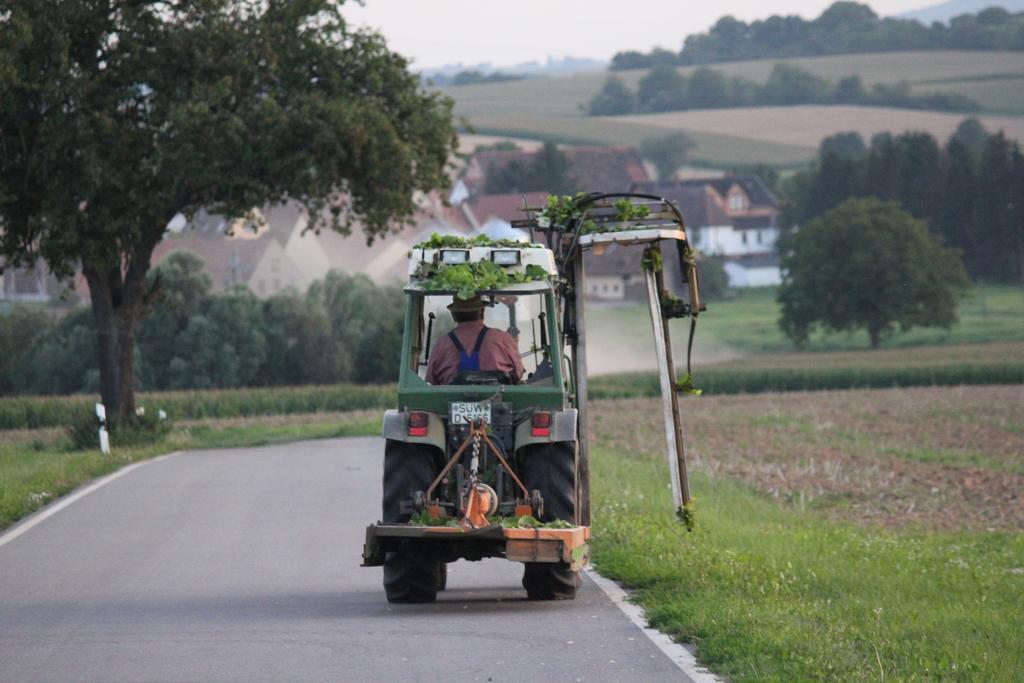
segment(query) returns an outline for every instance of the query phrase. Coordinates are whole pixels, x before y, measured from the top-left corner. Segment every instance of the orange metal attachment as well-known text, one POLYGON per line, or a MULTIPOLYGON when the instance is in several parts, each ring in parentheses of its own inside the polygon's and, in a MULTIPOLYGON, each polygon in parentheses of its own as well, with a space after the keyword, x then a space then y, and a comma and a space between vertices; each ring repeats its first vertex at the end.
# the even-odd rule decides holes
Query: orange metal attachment
POLYGON ((490 525, 486 515, 495 513, 498 502, 494 490, 489 486, 482 484, 477 484, 471 487, 465 509, 465 514, 460 523, 463 528, 470 529, 482 528, 490 525))

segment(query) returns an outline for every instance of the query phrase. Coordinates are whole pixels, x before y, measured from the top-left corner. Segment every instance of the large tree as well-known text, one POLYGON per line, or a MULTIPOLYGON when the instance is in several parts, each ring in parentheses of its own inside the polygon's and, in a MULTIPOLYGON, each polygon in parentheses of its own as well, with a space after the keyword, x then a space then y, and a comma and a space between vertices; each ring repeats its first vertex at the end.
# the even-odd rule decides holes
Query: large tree
POLYGON ((328 227, 346 232, 359 222, 369 239, 386 233, 414 212, 414 194, 447 185, 447 164, 456 142, 449 99, 421 90, 405 59, 389 50, 379 35, 349 27, 340 11, 343 0, 52 0, 29 3, 0 0, 0 253, 9 265, 44 259, 52 271, 66 277, 79 270, 87 281, 95 320, 101 395, 111 414, 125 416, 134 412, 133 346, 137 323, 159 292, 159 279, 147 279, 153 251, 172 217, 205 209, 234 217, 270 202, 297 201, 309 211, 312 228, 328 227))
POLYGON ((682 132, 676 132, 668 135, 642 139, 639 150, 642 158, 648 160, 655 166, 659 180, 665 182, 673 180, 677 170, 686 163, 690 151, 697 147, 697 143, 688 135, 682 132))
POLYGON ((956 302, 958 290, 967 286, 969 282, 958 255, 943 246, 924 224, 900 208, 897 203, 870 199, 850 199, 800 229, 788 242, 792 251, 782 260, 785 277, 777 295, 781 304, 780 324, 784 332, 798 344, 806 343, 811 331, 817 326, 836 331, 863 329, 867 331, 872 349, 879 346, 883 335, 898 326, 905 330, 917 326, 951 326, 956 320, 956 302))

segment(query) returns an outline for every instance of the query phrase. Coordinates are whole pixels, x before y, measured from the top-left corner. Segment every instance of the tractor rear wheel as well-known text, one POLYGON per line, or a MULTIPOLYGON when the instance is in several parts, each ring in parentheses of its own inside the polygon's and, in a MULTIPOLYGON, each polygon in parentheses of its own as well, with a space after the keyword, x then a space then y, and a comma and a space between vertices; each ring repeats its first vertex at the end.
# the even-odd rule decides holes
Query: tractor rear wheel
MULTIPOLYGON (((394 603, 413 603, 434 602, 437 591, 444 585, 443 570, 444 564, 435 549, 428 543, 404 540, 393 550, 386 553, 383 568, 383 582, 387 600, 394 603)), ((401 502, 410 499, 413 493, 427 490, 438 472, 434 450, 426 446, 389 440, 386 444, 385 453, 383 489, 383 522, 388 523, 404 523, 409 521, 410 514, 401 512, 401 502)))
MULTIPOLYGON (((544 511, 540 521, 547 522, 561 519, 575 524, 576 502, 576 463, 575 444, 571 442, 554 442, 556 443, 527 446, 520 451, 520 471, 525 486, 529 491, 538 490, 542 496, 544 511)), ((567 563, 525 563, 522 582, 530 600, 574 599, 580 582, 579 572, 571 570, 567 563)))
POLYGON ((383 583, 388 603, 425 603, 434 602, 438 591, 442 585, 441 560, 427 543, 416 543, 411 540, 404 540, 397 549, 386 554, 383 567, 383 583))

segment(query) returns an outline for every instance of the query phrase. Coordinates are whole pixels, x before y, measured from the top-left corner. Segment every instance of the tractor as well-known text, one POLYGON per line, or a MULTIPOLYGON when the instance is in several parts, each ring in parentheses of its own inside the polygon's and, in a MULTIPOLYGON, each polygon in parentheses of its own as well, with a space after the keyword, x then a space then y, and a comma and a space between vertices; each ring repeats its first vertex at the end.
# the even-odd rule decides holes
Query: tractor
POLYGON ((672 317, 696 317, 702 310, 695 262, 687 238, 683 218, 674 203, 652 195, 591 193, 551 200, 546 207, 524 207, 526 217, 512 226, 530 231, 530 244, 447 238, 415 246, 410 255, 398 389, 398 408, 386 411, 382 425, 385 441, 382 519, 367 527, 362 566, 382 566, 385 594, 389 602, 432 602, 446 586, 448 562, 496 557, 524 563, 522 583, 530 600, 574 599, 590 553, 590 467, 588 435, 584 252, 602 253, 611 244, 644 246, 643 264, 660 376, 671 478, 677 513, 688 512, 689 495, 669 323, 672 317), (452 384, 429 384, 426 370, 433 344, 451 323, 445 309, 455 297, 480 296, 485 302, 484 324, 507 331, 516 342, 526 374, 514 385, 506 373, 480 370, 461 372, 452 384), (663 251, 677 255, 681 300, 666 288, 663 251))

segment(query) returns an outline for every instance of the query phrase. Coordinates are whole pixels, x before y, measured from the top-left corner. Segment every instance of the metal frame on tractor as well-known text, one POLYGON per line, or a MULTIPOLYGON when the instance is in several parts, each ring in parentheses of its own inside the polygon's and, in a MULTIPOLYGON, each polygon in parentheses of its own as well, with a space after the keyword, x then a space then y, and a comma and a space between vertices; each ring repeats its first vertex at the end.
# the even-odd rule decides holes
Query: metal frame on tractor
MULTIPOLYGON (((432 386, 418 376, 414 362, 431 330, 423 330, 423 296, 437 293, 415 281, 406 287, 405 330, 398 390, 398 408, 385 413, 384 436, 394 442, 418 444, 435 448, 448 469, 465 454, 450 443, 445 416, 452 401, 497 401, 550 412, 553 417, 549 432, 543 437, 531 435, 529 428, 516 427, 515 450, 535 443, 573 443, 575 447, 575 518, 570 528, 505 528, 499 524, 468 523, 472 510, 453 510, 461 519, 459 526, 437 526, 384 522, 368 526, 363 556, 365 566, 378 566, 406 543, 419 543, 419 548, 435 548, 446 561, 495 556, 528 563, 557 563, 575 572, 588 562, 591 518, 585 315, 586 276, 583 256, 588 250, 599 252, 611 244, 645 246, 644 272, 658 364, 672 486, 677 513, 684 515, 690 499, 669 321, 675 317, 691 316, 690 347, 697 315, 705 308, 700 298, 698 276, 682 215, 673 203, 653 195, 596 193, 576 198, 572 219, 561 225, 549 224, 541 208, 524 208, 529 217, 512 225, 530 231, 532 240, 540 238, 553 257, 557 273, 553 280, 507 286, 490 293, 543 292, 549 312, 545 322, 554 379, 550 385, 482 385, 432 386), (674 244, 686 297, 683 301, 667 295, 661 243, 674 244), (410 411, 427 411, 430 421, 420 437, 411 434, 409 419, 410 411), (632 219, 623 217, 621 201, 647 209, 643 217, 632 219)), ((431 495, 417 493, 409 508, 445 515, 431 495)), ((529 500, 517 498, 514 506, 507 502, 502 514, 530 514, 529 500)), ((486 430, 472 427, 469 434, 491 445, 486 430)), ((505 463, 517 485, 526 491, 509 464, 505 463)), ((445 472, 441 473, 430 488, 432 492, 445 472)), ((510 461, 516 453, 499 454, 510 461)))

